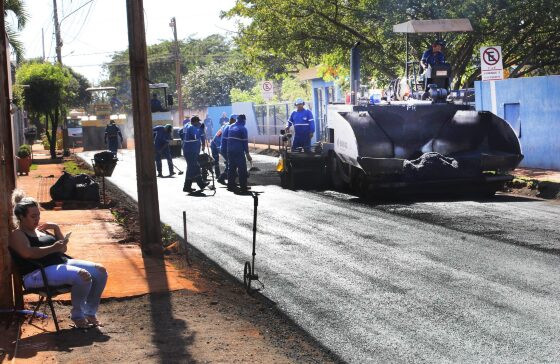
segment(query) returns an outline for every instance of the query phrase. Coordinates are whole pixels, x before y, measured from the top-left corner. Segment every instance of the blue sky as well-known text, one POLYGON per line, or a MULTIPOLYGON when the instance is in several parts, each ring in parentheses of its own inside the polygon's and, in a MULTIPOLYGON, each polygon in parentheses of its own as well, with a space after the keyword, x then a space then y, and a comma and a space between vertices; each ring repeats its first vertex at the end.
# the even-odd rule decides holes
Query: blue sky
MULTIPOLYGON (((63 40, 62 55, 63 63, 70 66, 96 84, 103 79, 101 64, 109 60, 109 56, 112 52, 125 49, 128 45, 126 6, 126 0, 57 0, 59 20, 61 24, 61 35, 63 40)), ((161 40, 173 40, 172 29, 169 24, 171 17, 177 17, 178 38, 183 39, 192 36, 199 38, 216 33, 231 36, 236 27, 233 21, 219 19, 220 11, 227 10, 235 4, 235 0, 144 0, 146 34, 147 44, 154 44, 161 40)), ((26 58, 42 57, 41 29, 44 28, 45 56, 52 61, 56 57, 53 24, 53 0, 25 0, 30 17, 28 24, 21 34, 21 39, 24 43, 26 58)))

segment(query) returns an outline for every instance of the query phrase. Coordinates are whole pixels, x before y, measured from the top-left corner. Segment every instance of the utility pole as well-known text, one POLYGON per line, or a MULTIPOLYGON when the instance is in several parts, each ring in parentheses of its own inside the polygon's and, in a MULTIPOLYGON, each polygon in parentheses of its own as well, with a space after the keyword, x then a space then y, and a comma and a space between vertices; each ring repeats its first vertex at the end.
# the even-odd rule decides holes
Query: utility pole
POLYGON ((42 27, 42 53, 43 55, 42 60, 45 61, 45 51, 44 34, 44 30, 42 27))
POLYGON ((171 20, 170 25, 173 29, 175 45, 176 74, 176 86, 178 98, 177 103, 178 101, 178 107, 180 126, 183 121, 184 117, 182 97, 182 80, 180 66, 180 51, 177 36, 176 18, 174 16, 171 20))
POLYGON ((57 1, 53 0, 54 23, 55 28, 56 46, 57 61, 62 66, 61 49, 63 44, 61 39, 60 30, 60 25, 58 21, 57 6, 57 1))
POLYGON ((162 255, 160 218, 156 174, 153 156, 154 152, 151 114, 149 98, 148 69, 144 21, 143 0, 127 0, 127 13, 129 44, 130 71, 135 145, 137 184, 141 245, 143 252, 149 255, 162 255))
MULTIPOLYGON (((16 178, 15 176, 14 153, 10 107, 10 64, 8 50, 8 44, 4 21, 0 21, 0 28, 0 127, 0 309, 12 309, 14 304, 11 277, 11 260, 8 249, 8 239, 10 232, 12 210, 10 198, 15 185, 16 178)), ((0 14, 4 14, 4 2, 0 1, 0 14)))

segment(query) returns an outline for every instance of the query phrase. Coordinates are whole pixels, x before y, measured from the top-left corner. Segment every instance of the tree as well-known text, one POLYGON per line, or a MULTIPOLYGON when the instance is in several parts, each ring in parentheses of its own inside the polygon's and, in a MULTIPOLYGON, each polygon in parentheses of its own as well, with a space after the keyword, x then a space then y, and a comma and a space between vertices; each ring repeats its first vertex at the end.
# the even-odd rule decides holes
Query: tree
POLYGON ((6 30, 9 40, 11 46, 16 56, 16 61, 19 63, 23 58, 24 51, 24 47, 19 38, 18 31, 20 31, 25 27, 28 17, 28 15, 23 0, 3 0, 4 4, 5 18, 7 17, 8 13, 10 13, 14 15, 16 22, 16 30, 10 23, 5 21, 6 30))
POLYGON ((230 95, 231 89, 236 88, 242 90, 248 90, 255 86, 255 79, 247 75, 240 70, 233 63, 221 64, 213 62, 205 66, 199 66, 185 76, 184 88, 187 102, 190 106, 197 108, 209 106, 214 106, 229 105, 231 102, 230 95))
MULTIPOLYGON (((214 34, 202 39, 195 39, 190 37, 185 40, 179 40, 179 46, 181 57, 181 71, 183 75, 197 67, 202 67, 211 63, 218 64, 223 64, 237 57, 227 40, 222 35, 214 34)), ((149 72, 148 77, 151 83, 167 83, 169 87, 169 93, 174 94, 176 90, 175 57, 175 46, 173 41, 164 41, 147 47, 147 54, 149 66, 149 72)), ((116 86, 119 98, 129 104, 130 95, 129 57, 128 50, 114 53, 110 61, 103 66, 109 78, 102 83, 106 86, 116 86)))
POLYGON ((57 130, 60 119, 64 116, 62 112, 69 104, 71 101, 76 99, 79 88, 79 83, 68 69, 48 63, 27 63, 20 66, 16 72, 16 80, 19 85, 28 85, 25 88, 16 90, 20 95, 25 107, 29 112, 44 115, 46 125, 46 134, 50 144, 50 150, 51 158, 56 158, 56 138, 57 130), (50 120, 50 133, 48 126, 50 120))
MULTIPOLYGON (((239 34, 235 39, 248 64, 253 64, 269 75, 280 72, 291 73, 300 68, 320 64, 334 70, 349 63, 349 49, 357 41, 362 42, 363 73, 384 82, 404 74, 405 48, 404 36, 392 32, 392 25, 412 19, 469 18, 475 31, 468 33, 444 33, 447 42, 446 57, 452 65, 452 70, 457 84, 470 85, 480 74, 478 52, 480 45, 503 45, 504 67, 513 67, 512 78, 533 73, 542 74, 557 73, 560 69, 560 33, 557 25, 560 20, 560 2, 548 0, 503 0, 492 2, 484 0, 409 0, 405 1, 377 0, 239 0, 233 8, 222 14, 228 18, 242 18, 251 20, 239 22, 239 34)), ((411 59, 418 59, 436 35, 414 35, 410 37, 411 59)))

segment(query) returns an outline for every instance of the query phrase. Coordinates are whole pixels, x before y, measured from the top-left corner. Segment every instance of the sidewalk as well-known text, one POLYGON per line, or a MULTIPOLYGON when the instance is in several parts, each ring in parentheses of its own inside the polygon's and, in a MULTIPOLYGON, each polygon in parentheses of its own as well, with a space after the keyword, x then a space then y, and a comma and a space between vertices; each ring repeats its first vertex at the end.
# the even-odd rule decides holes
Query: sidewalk
POLYGON ((519 167, 511 173, 514 175, 515 179, 507 185, 511 192, 526 195, 539 197, 547 199, 560 199, 560 171, 531 168, 523 168, 519 167))
MULTIPOLYGON (((203 257, 196 255, 192 267, 182 264, 184 258, 174 254, 163 260, 144 258, 137 242, 125 244, 118 242, 131 240, 126 230, 116 222, 110 210, 91 206, 80 210, 70 210, 64 205, 56 210, 41 210, 41 221, 52 221, 58 223, 64 232, 72 231, 68 254, 79 259, 91 260, 103 264, 107 269, 109 277, 98 316, 106 327, 84 331, 69 329, 69 295, 55 297, 55 307, 62 331, 60 335, 54 334, 54 325, 48 310, 48 320, 36 319, 30 326, 26 321, 22 324, 16 350, 16 330, 9 330, 6 334, 15 336, 0 338, 0 348, 8 354, 0 357, 0 362, 20 363, 69 362, 129 363, 134 362, 269 362, 289 363, 310 362, 336 362, 336 358, 311 338, 261 295, 251 296, 246 294, 242 285, 203 257)), ((51 161, 47 153, 34 147, 34 156, 38 167, 27 176, 18 176, 17 186, 42 203, 50 202, 49 189, 62 173, 62 161, 51 161)), ((25 300, 37 300, 34 295, 25 300)))

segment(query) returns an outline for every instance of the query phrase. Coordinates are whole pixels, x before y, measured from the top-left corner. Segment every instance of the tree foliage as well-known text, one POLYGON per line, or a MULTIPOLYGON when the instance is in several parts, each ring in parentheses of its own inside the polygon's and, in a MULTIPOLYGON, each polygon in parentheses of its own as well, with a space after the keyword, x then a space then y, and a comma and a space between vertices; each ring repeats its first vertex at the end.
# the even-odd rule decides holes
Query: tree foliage
POLYGON ((20 85, 26 85, 25 89, 20 87, 16 90, 23 105, 31 114, 44 115, 47 126, 50 121, 50 133, 47 127, 47 137, 50 143, 50 151, 52 159, 56 157, 56 133, 60 119, 64 116, 64 111, 71 103, 79 98, 80 84, 69 69, 47 63, 25 63, 20 66, 16 72, 16 82, 20 85))
POLYGON ((28 14, 25 6, 23 0, 4 0, 4 12, 5 10, 4 18, 11 14, 15 17, 16 25, 15 29, 9 22, 5 21, 6 31, 11 46, 16 56, 16 60, 18 63, 23 60, 24 51, 24 47, 21 41, 20 41, 18 32, 24 28, 27 22, 28 14))
POLYGON ((230 94, 232 89, 248 90, 254 87, 255 83, 255 79, 237 68, 234 63, 230 62, 223 64, 213 62, 207 65, 197 67, 185 76, 184 85, 184 92, 188 105, 197 108, 203 107, 227 105, 231 104, 230 94))
MULTIPOLYGON (((178 41, 180 50, 181 68, 182 76, 198 67, 203 67, 210 64, 225 64, 237 56, 226 39, 222 35, 214 34, 202 39, 195 39, 191 37, 178 41)), ((147 56, 149 67, 148 78, 151 83, 167 83, 169 87, 168 91, 172 94, 176 94, 175 51, 175 43, 170 41, 164 41, 147 47, 147 56)), ((104 65, 104 69, 108 76, 107 80, 102 83, 106 86, 115 86, 120 99, 126 104, 130 102, 130 78, 129 55, 128 50, 113 53, 110 61, 104 65)))
MULTIPOLYGON (((246 58, 246 63, 258 67, 267 75, 295 72, 299 68, 322 64, 324 68, 342 76, 346 75, 350 48, 357 41, 362 42, 363 68, 364 74, 386 81, 404 74, 405 52, 404 35, 392 33, 392 25, 412 19, 469 18, 474 28, 472 33, 447 33, 442 35, 448 44, 445 57, 452 65, 452 71, 458 84, 469 85, 480 75, 479 47, 486 45, 502 45, 504 66, 512 68, 511 77, 533 74, 547 74, 560 72, 560 33, 558 29, 560 18, 560 2, 549 0, 501 0, 497 1, 477 0, 407 0, 403 1, 383 0, 237 0, 236 5, 222 16, 251 20, 239 22, 239 35, 235 40, 246 58)), ((436 35, 410 35, 411 59, 417 61, 436 35)))

